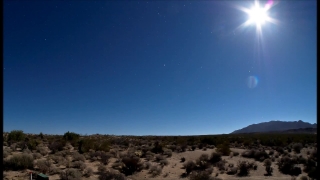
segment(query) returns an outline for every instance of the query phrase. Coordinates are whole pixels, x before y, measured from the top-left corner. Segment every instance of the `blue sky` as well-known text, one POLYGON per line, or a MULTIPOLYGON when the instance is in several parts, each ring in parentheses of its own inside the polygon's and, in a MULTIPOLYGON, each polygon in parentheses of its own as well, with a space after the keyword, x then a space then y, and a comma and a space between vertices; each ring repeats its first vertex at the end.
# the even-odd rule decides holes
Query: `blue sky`
MULTIPOLYGON (((254 123, 264 122, 273 120, 292 121, 301 120, 316 124, 316 1, 286 1, 274 2, 268 12, 270 18, 276 19, 277 23, 267 22, 261 26, 261 32, 257 31, 255 23, 240 27, 250 17, 238 7, 251 8, 255 1, 119 1, 14 1, 4 0, 4 35, 4 81, 4 132, 18 129, 28 133, 62 134, 68 131, 86 134, 145 135, 183 135, 228 133, 254 123)), ((265 2, 260 2, 261 7, 265 5, 265 2)))

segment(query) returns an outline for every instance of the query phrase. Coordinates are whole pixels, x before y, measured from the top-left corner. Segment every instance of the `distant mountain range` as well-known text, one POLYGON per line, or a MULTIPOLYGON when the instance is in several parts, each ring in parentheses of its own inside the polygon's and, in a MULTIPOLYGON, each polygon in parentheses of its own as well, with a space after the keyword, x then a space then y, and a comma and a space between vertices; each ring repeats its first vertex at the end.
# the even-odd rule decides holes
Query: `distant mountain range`
POLYGON ((230 134, 252 133, 271 132, 292 133, 316 133, 317 129, 317 124, 315 123, 313 124, 299 120, 300 121, 278 121, 280 120, 274 121, 275 120, 272 121, 259 123, 257 124, 253 124, 241 129, 234 131, 230 134))

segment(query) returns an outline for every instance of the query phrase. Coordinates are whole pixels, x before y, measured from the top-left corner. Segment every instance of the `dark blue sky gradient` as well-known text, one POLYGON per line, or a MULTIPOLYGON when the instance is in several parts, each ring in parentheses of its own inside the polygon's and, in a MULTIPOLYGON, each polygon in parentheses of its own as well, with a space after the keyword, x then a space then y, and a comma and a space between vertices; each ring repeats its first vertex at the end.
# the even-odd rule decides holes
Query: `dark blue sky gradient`
POLYGON ((62 134, 71 131, 83 134, 180 135, 229 133, 250 124, 274 120, 292 121, 301 120, 312 123, 316 121, 316 1, 281 1, 270 10, 270 16, 278 20, 278 24, 266 23, 262 28, 262 36, 257 36, 254 25, 239 29, 235 29, 248 19, 248 15, 234 7, 241 6, 249 8, 253 1, 125 1, 14 1, 4 0, 4 132, 18 129, 28 133, 62 134), (253 76, 258 80, 255 88, 249 88, 246 82, 249 76, 253 76))

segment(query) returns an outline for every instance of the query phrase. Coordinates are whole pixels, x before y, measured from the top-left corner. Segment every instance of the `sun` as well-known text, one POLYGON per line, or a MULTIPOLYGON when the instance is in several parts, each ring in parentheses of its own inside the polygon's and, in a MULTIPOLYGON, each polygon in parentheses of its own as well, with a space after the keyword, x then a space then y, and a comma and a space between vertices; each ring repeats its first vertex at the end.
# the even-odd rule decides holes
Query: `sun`
POLYGON ((262 6, 260 6, 260 4, 258 0, 255 0, 255 2, 252 6, 251 8, 248 8, 240 6, 236 6, 236 8, 246 13, 248 17, 248 18, 246 21, 236 28, 236 30, 239 30, 249 26, 256 26, 256 30, 259 35, 263 34, 262 33, 262 26, 264 26, 268 23, 278 24, 280 22, 279 21, 269 16, 269 12, 271 9, 275 4, 273 1, 274 0, 270 0, 262 6))
POLYGON ((256 26, 260 26, 264 24, 265 22, 269 20, 268 12, 266 8, 262 8, 258 6, 260 5, 257 5, 255 6, 251 9, 248 11, 249 18, 248 21, 249 24, 255 24, 256 26))

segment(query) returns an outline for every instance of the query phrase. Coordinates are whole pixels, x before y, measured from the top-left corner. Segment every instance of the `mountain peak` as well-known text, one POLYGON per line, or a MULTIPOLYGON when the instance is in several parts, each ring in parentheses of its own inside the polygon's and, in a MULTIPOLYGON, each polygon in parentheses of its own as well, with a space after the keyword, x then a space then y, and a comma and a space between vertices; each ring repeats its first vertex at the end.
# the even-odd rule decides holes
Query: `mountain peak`
POLYGON ((283 131, 292 129, 309 128, 316 128, 316 123, 312 124, 307 122, 303 122, 302 120, 294 121, 286 121, 272 120, 268 122, 262 122, 257 124, 253 124, 246 127, 232 132, 231 134, 247 133, 260 132, 283 131))

